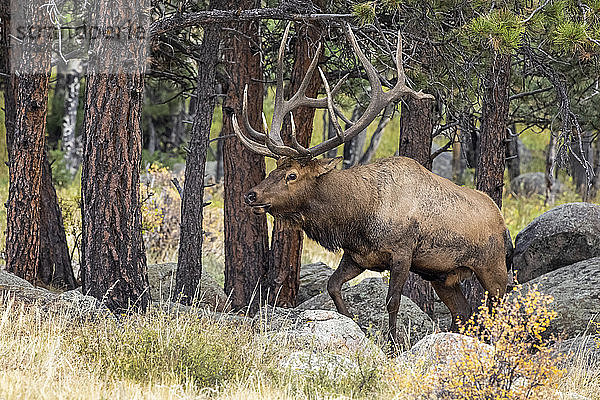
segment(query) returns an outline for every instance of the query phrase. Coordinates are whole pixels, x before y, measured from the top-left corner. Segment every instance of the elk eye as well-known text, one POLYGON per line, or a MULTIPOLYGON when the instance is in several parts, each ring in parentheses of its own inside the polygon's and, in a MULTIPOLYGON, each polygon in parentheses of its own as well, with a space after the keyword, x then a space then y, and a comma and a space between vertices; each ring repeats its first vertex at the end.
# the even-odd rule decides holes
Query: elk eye
POLYGON ((292 181, 297 179, 297 175, 295 173, 291 173, 286 177, 286 181, 292 181))

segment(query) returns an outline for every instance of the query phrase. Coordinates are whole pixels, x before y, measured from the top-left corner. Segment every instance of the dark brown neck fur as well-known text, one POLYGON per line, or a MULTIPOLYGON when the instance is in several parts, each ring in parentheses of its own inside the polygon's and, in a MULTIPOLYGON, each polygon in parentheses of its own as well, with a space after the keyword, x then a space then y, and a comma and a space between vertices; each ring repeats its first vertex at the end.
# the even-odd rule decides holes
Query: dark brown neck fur
POLYGON ((373 247, 372 234, 373 226, 377 224, 373 213, 376 211, 375 200, 365 204, 365 193, 373 194, 372 199, 376 198, 377 188, 372 187, 371 180, 363 178, 360 167, 340 171, 336 170, 323 175, 317 179, 313 196, 300 208, 294 213, 276 216, 286 220, 295 225, 299 225, 311 239, 316 241, 325 248, 331 251, 342 249, 349 249, 357 251, 362 248, 373 247))

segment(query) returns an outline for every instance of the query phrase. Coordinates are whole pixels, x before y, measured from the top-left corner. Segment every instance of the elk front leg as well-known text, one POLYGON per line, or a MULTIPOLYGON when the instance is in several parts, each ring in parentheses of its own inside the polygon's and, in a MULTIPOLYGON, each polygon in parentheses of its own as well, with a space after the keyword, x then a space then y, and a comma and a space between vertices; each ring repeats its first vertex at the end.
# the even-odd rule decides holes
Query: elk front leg
POLYGON ((392 348, 392 353, 395 353, 398 344, 397 331, 397 316, 399 309, 401 298, 402 289, 407 279, 410 267, 410 258, 399 258, 394 260, 390 270, 390 279, 386 303, 389 316, 389 325, 388 338, 392 348))
POLYGON ((352 259, 351 256, 346 253, 345 252, 338 267, 330 277, 327 285, 327 289, 330 296, 332 298, 338 312, 341 314, 352 318, 352 317, 343 301, 341 294, 341 288, 343 284, 357 276, 365 270, 352 259))

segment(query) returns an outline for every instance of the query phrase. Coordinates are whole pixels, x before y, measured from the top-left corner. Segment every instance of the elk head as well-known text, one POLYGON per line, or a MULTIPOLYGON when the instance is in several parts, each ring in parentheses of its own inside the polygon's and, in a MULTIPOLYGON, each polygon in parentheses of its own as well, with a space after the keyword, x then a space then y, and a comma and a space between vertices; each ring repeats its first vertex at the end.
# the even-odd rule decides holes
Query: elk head
POLYGON ((288 157, 283 157, 277 160, 277 168, 270 173, 268 177, 248 192, 244 198, 246 204, 252 207, 252 211, 256 214, 261 214, 268 212, 275 216, 291 215, 306 207, 309 201, 315 194, 319 181, 319 177, 330 172, 341 161, 341 157, 330 159, 319 159, 301 160, 288 157))
POLYGON ((283 65, 284 52, 291 24, 287 24, 279 49, 276 74, 277 78, 273 117, 270 132, 263 113, 263 122, 265 133, 258 132, 250 125, 247 112, 248 99, 246 86, 243 97, 242 118, 248 137, 242 131, 238 123, 236 115, 231 119, 235 133, 245 146, 257 153, 280 160, 275 170, 262 182, 246 194, 244 202, 253 207, 254 213, 273 212, 282 209, 284 200, 288 202, 288 207, 299 206, 301 197, 307 195, 302 191, 314 184, 317 177, 332 170, 338 162, 314 160, 316 157, 350 140, 367 127, 389 103, 397 101, 402 95, 407 94, 418 99, 434 97, 431 95, 417 92, 407 87, 402 61, 402 41, 399 33, 396 54, 397 82, 391 90, 384 91, 378 72, 361 50, 349 25, 344 25, 345 32, 354 52, 364 68, 371 87, 371 96, 370 101, 363 114, 355 121, 348 120, 334 103, 334 95, 340 88, 346 77, 344 77, 332 90, 322 70, 318 68, 326 94, 325 98, 310 98, 306 96, 306 90, 317 66, 322 47, 319 45, 305 76, 297 92, 288 100, 284 100, 283 65), (302 106, 327 109, 336 132, 336 136, 307 149, 298 143, 293 116, 290 111, 302 106), (284 119, 290 113, 291 131, 291 145, 284 144, 281 135, 284 119), (345 129, 341 128, 338 117, 344 121, 345 129))

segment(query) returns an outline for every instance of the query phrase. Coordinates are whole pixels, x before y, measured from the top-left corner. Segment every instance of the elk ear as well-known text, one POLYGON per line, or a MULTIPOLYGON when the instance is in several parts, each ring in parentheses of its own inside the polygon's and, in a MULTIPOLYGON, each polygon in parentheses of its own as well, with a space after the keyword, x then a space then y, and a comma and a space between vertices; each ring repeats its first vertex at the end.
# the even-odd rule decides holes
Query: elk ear
POLYGON ((329 172, 335 168, 343 158, 343 157, 340 156, 332 159, 328 159, 326 158, 318 161, 317 172, 317 177, 329 172))

